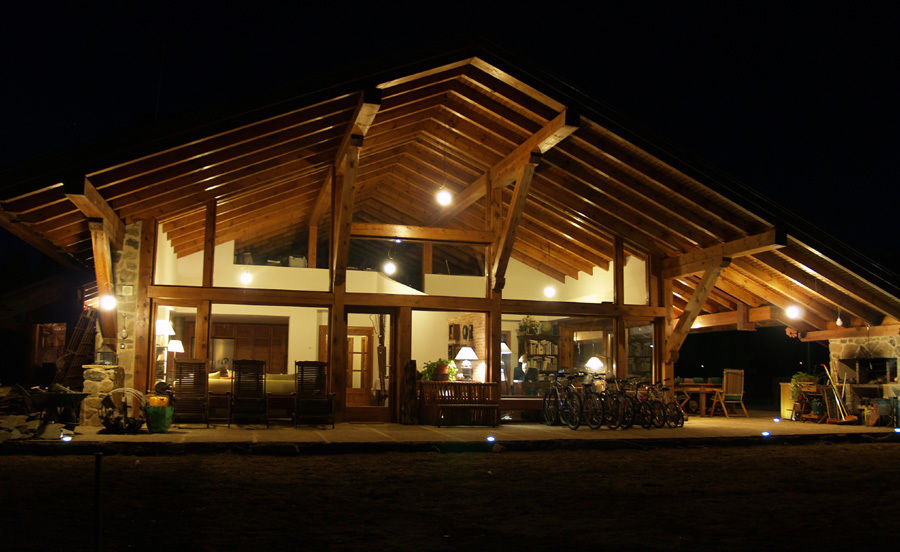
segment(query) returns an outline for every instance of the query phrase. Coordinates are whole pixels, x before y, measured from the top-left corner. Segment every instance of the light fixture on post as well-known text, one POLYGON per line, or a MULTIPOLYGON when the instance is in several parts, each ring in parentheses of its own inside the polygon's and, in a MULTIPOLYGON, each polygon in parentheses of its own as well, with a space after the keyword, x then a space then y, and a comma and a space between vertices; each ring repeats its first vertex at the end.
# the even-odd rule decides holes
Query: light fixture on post
POLYGON ((117 305, 117 301, 114 295, 102 295, 99 300, 99 308, 104 311, 111 311, 115 309, 117 305))
POLYGON ((469 346, 465 346, 460 349, 455 357, 455 360, 461 360, 463 369, 467 372, 467 376, 471 374, 472 360, 479 360, 473 348, 469 346))

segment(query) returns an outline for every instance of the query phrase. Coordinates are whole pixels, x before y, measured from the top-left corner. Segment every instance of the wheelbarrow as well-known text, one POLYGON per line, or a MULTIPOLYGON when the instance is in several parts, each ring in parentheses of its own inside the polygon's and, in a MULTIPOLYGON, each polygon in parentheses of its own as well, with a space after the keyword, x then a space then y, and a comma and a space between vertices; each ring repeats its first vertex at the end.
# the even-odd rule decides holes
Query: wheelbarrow
POLYGON ((28 413, 39 412, 41 424, 36 434, 40 434, 43 429, 47 424, 52 422, 65 424, 68 429, 73 429, 80 422, 81 402, 90 394, 81 392, 67 392, 53 391, 32 393, 20 385, 16 385, 18 393, 22 395, 28 413))

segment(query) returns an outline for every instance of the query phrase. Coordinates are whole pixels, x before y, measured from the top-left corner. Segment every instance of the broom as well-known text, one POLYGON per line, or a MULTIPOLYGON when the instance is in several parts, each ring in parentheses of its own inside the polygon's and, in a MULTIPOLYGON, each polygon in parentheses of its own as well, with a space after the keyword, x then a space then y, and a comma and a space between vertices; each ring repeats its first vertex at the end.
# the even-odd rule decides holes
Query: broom
POLYGON ((857 423, 857 416, 847 414, 841 398, 838 392, 831 373, 828 366, 822 364, 821 366, 824 368, 836 400, 838 411, 841 416, 840 420, 832 418, 827 419, 825 423, 834 424, 853 424, 857 423))

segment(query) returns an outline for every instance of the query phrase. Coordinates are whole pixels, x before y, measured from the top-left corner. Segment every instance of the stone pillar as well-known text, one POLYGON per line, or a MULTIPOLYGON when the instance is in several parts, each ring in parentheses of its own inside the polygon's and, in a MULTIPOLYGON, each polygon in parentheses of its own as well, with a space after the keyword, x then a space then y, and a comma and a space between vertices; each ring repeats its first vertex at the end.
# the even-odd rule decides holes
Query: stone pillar
POLYGON ((121 366, 101 365, 84 365, 84 384, 83 391, 90 394, 82 401, 81 425, 94 426, 102 426, 98 412, 102 399, 106 397, 112 390, 123 386, 125 379, 125 371, 121 366))
POLYGON ((118 358, 118 366, 124 370, 124 378, 123 386, 133 387, 135 351, 134 346, 135 319, 137 294, 141 229, 141 221, 127 225, 122 251, 114 252, 113 263, 113 274, 117 302, 118 324, 119 329, 117 354, 118 358))

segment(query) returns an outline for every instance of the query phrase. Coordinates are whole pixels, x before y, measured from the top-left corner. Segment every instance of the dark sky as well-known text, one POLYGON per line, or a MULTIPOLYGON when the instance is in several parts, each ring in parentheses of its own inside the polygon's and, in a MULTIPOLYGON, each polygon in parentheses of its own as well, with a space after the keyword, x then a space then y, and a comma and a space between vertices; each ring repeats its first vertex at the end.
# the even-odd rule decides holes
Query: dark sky
POLYGON ((262 3, 234 6, 144 2, 98 7, 75 3, 10 11, 0 22, 3 82, 0 97, 3 130, 0 167, 128 129, 297 81, 302 90, 307 75, 327 73, 338 66, 352 70, 377 65, 377 60, 398 51, 415 54, 437 44, 462 45, 465 37, 477 34, 513 51, 622 112, 698 158, 729 174, 900 273, 896 243, 898 212, 897 126, 900 122, 897 86, 900 18, 887 8, 846 4, 840 7, 766 5, 679 5, 631 3, 621 6, 568 7, 560 1, 550 5, 422 2, 340 3, 336 9, 262 3))

